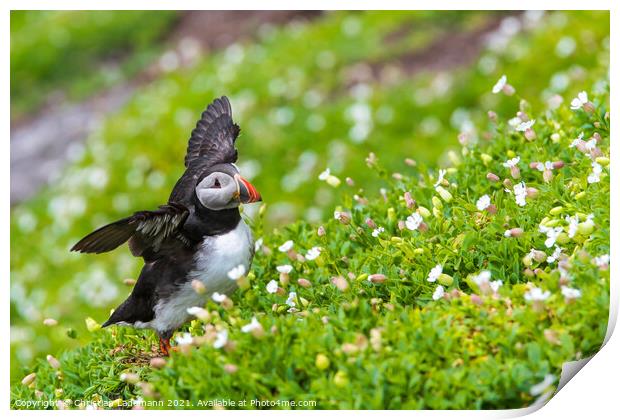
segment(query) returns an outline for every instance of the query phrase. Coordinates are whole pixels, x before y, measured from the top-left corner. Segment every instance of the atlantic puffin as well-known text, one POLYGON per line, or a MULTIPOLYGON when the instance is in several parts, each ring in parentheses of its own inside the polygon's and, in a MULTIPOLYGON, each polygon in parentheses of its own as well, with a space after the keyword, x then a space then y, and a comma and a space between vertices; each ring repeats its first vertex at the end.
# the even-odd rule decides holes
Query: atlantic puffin
POLYGON ((161 353, 168 355, 171 348, 170 340, 174 332, 190 319, 187 309, 193 306, 203 306, 213 293, 230 294, 236 289, 238 283, 228 278, 228 272, 241 265, 248 273, 254 254, 254 243, 251 231, 240 215, 239 204, 261 201, 261 196, 252 184, 241 176, 235 164, 238 154, 234 144, 241 128, 233 122, 231 104, 226 96, 214 100, 202 114, 189 140, 185 160, 186 170, 174 187, 167 203, 152 211, 139 211, 130 216, 102 227, 89 234, 72 247, 71 251, 99 254, 110 251, 127 242, 133 256, 144 258, 144 265, 130 296, 116 308, 102 326, 121 325, 152 329, 158 334, 161 353), (191 284, 195 280, 202 282, 206 293, 198 293, 191 284))

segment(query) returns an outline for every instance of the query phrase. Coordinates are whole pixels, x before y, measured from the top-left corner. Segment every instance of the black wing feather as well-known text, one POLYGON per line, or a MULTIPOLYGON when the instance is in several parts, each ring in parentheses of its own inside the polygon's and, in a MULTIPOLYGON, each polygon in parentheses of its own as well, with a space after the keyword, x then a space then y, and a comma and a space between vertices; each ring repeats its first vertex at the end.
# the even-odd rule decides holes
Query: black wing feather
POLYGON ((180 239, 184 243, 189 243, 180 230, 190 213, 186 207, 176 203, 169 203, 154 211, 140 211, 131 216, 101 227, 85 237, 72 247, 70 251, 76 251, 84 253, 101 253, 110 251, 130 240, 130 247, 134 255, 139 256, 148 248, 158 251, 164 241, 170 238, 180 239))
POLYGON ((188 167, 195 163, 199 163, 211 165, 219 163, 234 163, 237 159, 237 151, 234 145, 240 131, 239 126, 233 122, 231 105, 226 95, 214 100, 201 115, 201 118, 192 132, 188 144, 187 153, 185 159, 185 166, 188 167))

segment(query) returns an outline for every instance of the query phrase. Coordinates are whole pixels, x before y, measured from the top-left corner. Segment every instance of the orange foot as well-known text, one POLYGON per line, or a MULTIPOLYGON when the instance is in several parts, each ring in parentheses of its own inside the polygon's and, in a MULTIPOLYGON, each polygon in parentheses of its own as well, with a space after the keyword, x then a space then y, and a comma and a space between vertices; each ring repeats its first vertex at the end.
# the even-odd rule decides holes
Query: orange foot
POLYGON ((165 356, 169 356, 170 355, 170 351, 178 351, 178 348, 175 346, 171 346, 170 343, 170 339, 162 339, 160 336, 159 340, 159 344, 161 353, 165 356))

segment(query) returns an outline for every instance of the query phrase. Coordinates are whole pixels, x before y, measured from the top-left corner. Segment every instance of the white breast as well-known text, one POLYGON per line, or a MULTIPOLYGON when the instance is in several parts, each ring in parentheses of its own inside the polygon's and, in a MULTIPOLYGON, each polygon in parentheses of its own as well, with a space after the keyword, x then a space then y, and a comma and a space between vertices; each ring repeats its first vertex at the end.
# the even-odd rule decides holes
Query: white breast
POLYGON ((228 271, 241 264, 249 271, 253 255, 254 246, 251 231, 242 219, 235 229, 228 233, 217 236, 206 236, 196 252, 194 269, 188 274, 188 282, 167 299, 158 303, 155 308, 155 319, 147 323, 136 323, 135 327, 148 327, 160 331, 175 330, 188 320, 187 308, 194 306, 204 306, 206 298, 216 292, 229 295, 237 288, 236 282, 228 277, 228 271), (191 281, 195 279, 200 281, 206 286, 206 293, 202 295, 197 294, 191 286, 191 281))
POLYGON ((207 295, 211 296, 214 292, 223 293, 230 293, 236 289, 236 282, 228 277, 228 271, 242 264, 248 272, 253 256, 253 241, 251 231, 242 219, 235 229, 224 235, 205 237, 195 257, 195 268, 189 275, 189 279, 197 279, 203 282, 207 290, 207 295))

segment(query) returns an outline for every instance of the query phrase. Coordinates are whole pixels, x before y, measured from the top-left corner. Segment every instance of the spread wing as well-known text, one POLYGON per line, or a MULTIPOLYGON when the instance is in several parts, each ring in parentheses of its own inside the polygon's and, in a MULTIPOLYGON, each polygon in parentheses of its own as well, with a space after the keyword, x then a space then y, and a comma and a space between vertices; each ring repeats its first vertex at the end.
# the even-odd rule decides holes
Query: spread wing
POLYGON ((111 251, 129 240, 129 246, 134 256, 144 256, 146 251, 157 252, 165 241, 171 238, 177 239, 187 246, 190 242, 188 238, 184 236, 180 229, 189 215, 189 210, 184 206, 174 203, 169 203, 154 211, 140 211, 129 217, 117 221, 102 227, 89 234, 72 247, 70 251, 77 251, 83 253, 102 253, 111 251))
POLYGON ((188 167, 195 163, 204 162, 210 165, 221 163, 234 163, 237 159, 237 151, 234 145, 236 139, 239 134, 240 130, 239 126, 232 121, 232 109, 229 101, 226 95, 214 100, 201 115, 201 118, 192 132, 188 144, 187 153, 185 159, 185 166, 188 167))

